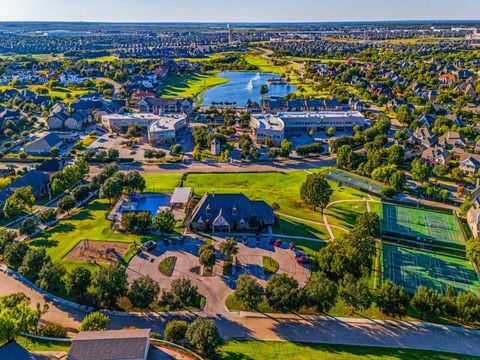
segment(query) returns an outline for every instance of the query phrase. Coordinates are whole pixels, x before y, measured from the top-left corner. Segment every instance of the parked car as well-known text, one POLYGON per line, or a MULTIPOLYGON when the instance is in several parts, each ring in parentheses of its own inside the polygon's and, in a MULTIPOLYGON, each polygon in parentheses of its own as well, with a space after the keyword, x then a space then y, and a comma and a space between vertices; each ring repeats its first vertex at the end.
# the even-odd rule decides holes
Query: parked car
POLYGON ((289 249, 293 251, 295 250, 296 246, 294 242, 291 242, 289 245, 289 249))
POLYGON ((282 241, 278 239, 276 241, 275 239, 274 246, 277 247, 281 247, 282 243, 282 241))
POLYGON ((273 243, 274 245, 275 239, 274 238, 270 236, 268 240, 268 244, 272 245, 273 243))
POLYGON ((185 238, 186 237, 182 236, 180 238, 179 236, 178 243, 180 246, 183 246, 185 242, 185 238))
POLYGON ((157 243, 151 240, 142 245, 141 250, 147 252, 148 252, 156 248, 157 247, 157 243))
POLYGON ((248 240, 246 236, 243 236, 242 241, 243 244, 246 245, 248 244, 248 240))
POLYGON ((177 239, 173 238, 171 241, 171 243, 173 246, 177 245, 177 239))
POLYGON ((167 239, 164 239, 163 242, 164 246, 167 247, 168 247, 170 243, 169 242, 167 239))
POLYGON ((304 264, 309 262, 309 258, 306 256, 301 256, 296 259, 298 264, 304 264))

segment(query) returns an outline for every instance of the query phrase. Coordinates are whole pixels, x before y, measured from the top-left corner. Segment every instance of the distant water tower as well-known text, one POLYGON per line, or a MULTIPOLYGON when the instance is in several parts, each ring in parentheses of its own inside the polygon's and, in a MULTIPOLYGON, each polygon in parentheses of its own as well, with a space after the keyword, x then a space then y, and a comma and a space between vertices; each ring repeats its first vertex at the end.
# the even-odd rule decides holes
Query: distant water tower
POLYGON ((230 24, 227 24, 228 36, 228 40, 229 44, 232 44, 233 42, 233 30, 230 24))

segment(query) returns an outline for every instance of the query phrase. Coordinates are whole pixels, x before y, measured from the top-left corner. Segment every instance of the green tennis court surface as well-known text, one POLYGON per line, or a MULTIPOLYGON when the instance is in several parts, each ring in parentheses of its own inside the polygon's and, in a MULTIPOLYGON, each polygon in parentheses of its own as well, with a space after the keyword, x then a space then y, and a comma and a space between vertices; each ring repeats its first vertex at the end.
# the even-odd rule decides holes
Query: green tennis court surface
POLYGON ((325 176, 327 179, 335 182, 340 183, 353 188, 369 192, 375 194, 380 195, 385 186, 377 182, 370 179, 353 174, 345 171, 339 170, 333 170, 328 173, 325 176))
POLYGON ((420 286, 424 286, 430 289, 435 289, 443 292, 445 288, 449 283, 458 291, 472 290, 477 295, 480 289, 480 282, 477 274, 471 263, 463 259, 436 254, 388 244, 383 244, 383 279, 390 279, 398 285, 403 287, 407 291, 413 293, 420 286))
POLYGON ((381 224, 382 232, 415 241, 420 245, 425 245, 426 247, 438 245, 447 247, 451 246, 456 247, 464 247, 464 239, 462 231, 458 222, 453 214, 445 213, 424 209, 414 208, 388 203, 382 203, 381 224))

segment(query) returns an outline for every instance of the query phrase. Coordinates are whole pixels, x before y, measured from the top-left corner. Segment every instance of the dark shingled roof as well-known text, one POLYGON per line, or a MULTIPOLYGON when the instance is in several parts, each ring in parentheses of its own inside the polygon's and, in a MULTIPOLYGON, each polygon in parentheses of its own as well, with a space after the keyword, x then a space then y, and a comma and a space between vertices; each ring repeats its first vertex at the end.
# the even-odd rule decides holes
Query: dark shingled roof
POLYGON ((241 220, 247 221, 253 216, 260 220, 269 220, 273 221, 275 217, 273 210, 265 201, 257 201, 251 200, 243 194, 210 194, 206 193, 200 201, 194 211, 192 218, 192 222, 198 222, 201 218, 204 223, 207 219, 212 223, 220 213, 226 221, 230 223, 241 220), (237 209, 235 216, 233 210, 234 206, 237 209), (207 207, 209 210, 207 213, 207 207))
POLYGON ((38 358, 19 345, 16 341, 11 341, 6 344, 0 347, 0 359, 5 360, 37 360, 38 358))
POLYGON ((41 195, 43 191, 47 185, 49 181, 49 175, 37 170, 33 170, 26 173, 20 178, 16 180, 3 189, 0 193, 0 204, 3 204, 6 200, 15 190, 19 188, 31 186, 35 196, 41 195))
POLYGON ((74 337, 68 358, 70 360, 115 360, 120 359, 124 360, 135 359, 143 359, 146 351, 150 334, 150 329, 136 329, 134 330, 119 330, 103 331, 81 332, 74 337))

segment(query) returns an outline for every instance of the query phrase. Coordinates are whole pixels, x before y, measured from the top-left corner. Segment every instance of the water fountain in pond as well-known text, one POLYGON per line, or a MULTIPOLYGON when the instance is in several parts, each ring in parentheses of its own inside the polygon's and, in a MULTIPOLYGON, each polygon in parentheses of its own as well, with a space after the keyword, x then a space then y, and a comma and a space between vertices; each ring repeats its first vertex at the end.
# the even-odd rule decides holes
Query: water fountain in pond
POLYGON ((250 79, 249 83, 247 85, 246 89, 250 91, 254 90, 253 89, 253 79, 250 79))
POLYGON ((260 74, 258 71, 253 79, 255 81, 259 81, 261 79, 260 74))

